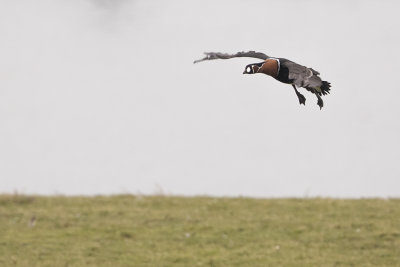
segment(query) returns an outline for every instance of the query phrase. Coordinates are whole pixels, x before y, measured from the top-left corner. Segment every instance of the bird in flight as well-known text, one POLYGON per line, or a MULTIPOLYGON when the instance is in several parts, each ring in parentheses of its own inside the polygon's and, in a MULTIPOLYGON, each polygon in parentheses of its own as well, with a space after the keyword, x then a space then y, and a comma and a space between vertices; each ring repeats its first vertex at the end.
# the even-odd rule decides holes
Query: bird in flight
POLYGON ((324 104, 321 95, 326 95, 330 93, 330 83, 322 80, 319 76, 320 73, 311 68, 306 67, 284 58, 277 58, 268 56, 263 53, 252 51, 248 52, 239 52, 235 54, 231 54, 210 52, 206 52, 204 58, 194 61, 196 63, 208 60, 223 59, 228 59, 238 57, 248 57, 262 59, 262 62, 250 64, 245 67, 243 74, 249 74, 262 73, 270 76, 283 83, 291 84, 294 89, 299 101, 299 103, 305 105, 306 98, 298 91, 297 87, 302 87, 314 94, 315 94, 318 100, 317 103, 321 110, 324 104))

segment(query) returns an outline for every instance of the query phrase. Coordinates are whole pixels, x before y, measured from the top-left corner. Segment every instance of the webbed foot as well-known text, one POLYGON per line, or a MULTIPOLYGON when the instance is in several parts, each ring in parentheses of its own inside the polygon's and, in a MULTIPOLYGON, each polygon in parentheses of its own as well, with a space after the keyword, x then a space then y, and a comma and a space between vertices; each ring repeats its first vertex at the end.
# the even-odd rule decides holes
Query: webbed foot
POLYGON ((301 104, 305 105, 306 98, 302 94, 299 93, 297 94, 299 101, 300 106, 301 104))
POLYGON ((318 102, 317 103, 320 108, 320 110, 321 110, 324 104, 322 98, 318 97, 318 102))
POLYGON ((299 92, 294 84, 292 84, 292 86, 294 89, 297 96, 299 100, 300 106, 301 104, 305 105, 306 98, 300 93, 299 92))

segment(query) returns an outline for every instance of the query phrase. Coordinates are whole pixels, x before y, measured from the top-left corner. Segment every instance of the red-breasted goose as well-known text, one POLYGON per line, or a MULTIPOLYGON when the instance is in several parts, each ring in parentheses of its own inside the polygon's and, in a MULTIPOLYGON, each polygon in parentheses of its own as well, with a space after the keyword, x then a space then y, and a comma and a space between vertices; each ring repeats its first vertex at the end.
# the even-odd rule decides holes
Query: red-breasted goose
POLYGON ((228 59, 238 57, 249 57, 262 59, 263 62, 251 64, 247 65, 243 73, 244 74, 248 74, 263 73, 272 77, 281 82, 292 85, 299 100, 299 103, 305 105, 306 98, 297 90, 296 86, 304 88, 317 96, 318 100, 317 103, 321 110, 324 104, 321 96, 324 95, 329 94, 330 90, 330 83, 322 80, 319 76, 320 73, 311 68, 306 67, 284 58, 269 57, 263 53, 252 51, 247 52, 239 52, 235 54, 218 53, 210 52, 205 53, 206 56, 202 59, 193 62, 196 63, 208 60, 221 59, 228 59))

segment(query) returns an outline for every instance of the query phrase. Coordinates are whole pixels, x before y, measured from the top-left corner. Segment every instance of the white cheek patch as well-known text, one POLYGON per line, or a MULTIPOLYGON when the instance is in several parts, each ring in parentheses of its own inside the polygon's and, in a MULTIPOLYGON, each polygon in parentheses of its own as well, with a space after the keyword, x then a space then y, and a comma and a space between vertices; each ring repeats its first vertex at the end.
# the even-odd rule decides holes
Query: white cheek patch
POLYGON ((251 73, 251 68, 249 67, 247 67, 247 72, 250 73, 251 73))

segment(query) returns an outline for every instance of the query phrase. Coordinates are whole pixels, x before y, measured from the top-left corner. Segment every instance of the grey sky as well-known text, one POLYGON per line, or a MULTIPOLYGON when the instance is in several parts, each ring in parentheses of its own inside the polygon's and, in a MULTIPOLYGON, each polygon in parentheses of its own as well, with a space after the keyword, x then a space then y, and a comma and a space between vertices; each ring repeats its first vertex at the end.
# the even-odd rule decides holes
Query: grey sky
POLYGON ((45 1, 5 1, 0 6, 0 192, 13 192, 53 194, 153 193, 162 189, 164 193, 190 195, 194 194, 273 197, 282 196, 332 196, 337 197, 400 196, 400 126, 399 85, 394 81, 400 72, 399 2, 393 1, 233 1, 45 1), (245 65, 260 61, 252 58, 191 64, 206 51, 235 52, 243 50, 256 50, 272 56, 284 57, 318 70, 322 78, 332 83, 332 94, 324 98, 326 107, 320 112, 315 97, 306 92, 306 106, 300 106, 292 88, 264 75, 241 75, 245 65))

